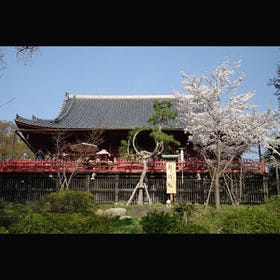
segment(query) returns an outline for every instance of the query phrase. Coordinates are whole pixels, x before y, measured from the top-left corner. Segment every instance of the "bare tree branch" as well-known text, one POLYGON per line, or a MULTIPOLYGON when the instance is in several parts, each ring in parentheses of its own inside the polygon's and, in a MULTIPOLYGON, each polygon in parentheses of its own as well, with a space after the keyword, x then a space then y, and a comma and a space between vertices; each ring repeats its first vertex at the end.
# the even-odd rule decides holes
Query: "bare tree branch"
POLYGON ((14 100, 15 100, 16 97, 14 97, 8 101, 4 103, 0 104, 0 108, 1 107, 10 103, 14 100))
POLYGON ((39 52, 40 48, 37 46, 19 46, 17 47, 16 48, 16 55, 18 63, 20 61, 21 61, 25 64, 23 65, 28 65, 29 62, 31 62, 33 55, 39 52))
POLYGON ((4 52, 3 54, 0 48, 0 71, 3 71, 6 67, 6 61, 4 59, 4 55, 5 57, 4 52))
MULTIPOLYGON (((73 178, 76 174, 79 168, 84 165, 89 157, 87 150, 82 149, 78 151, 71 155, 71 143, 69 139, 69 135, 64 132, 58 132, 53 136, 53 140, 55 145, 55 160, 57 161, 56 170, 56 178, 57 190, 61 191, 62 190, 68 190, 71 182, 73 178), (69 162, 71 165, 71 170, 69 170, 69 162)), ((83 140, 89 143, 94 143, 95 145, 99 145, 104 141, 103 136, 103 130, 92 130, 86 139, 83 140)), ((78 144, 80 144, 81 140, 78 140, 78 144)))

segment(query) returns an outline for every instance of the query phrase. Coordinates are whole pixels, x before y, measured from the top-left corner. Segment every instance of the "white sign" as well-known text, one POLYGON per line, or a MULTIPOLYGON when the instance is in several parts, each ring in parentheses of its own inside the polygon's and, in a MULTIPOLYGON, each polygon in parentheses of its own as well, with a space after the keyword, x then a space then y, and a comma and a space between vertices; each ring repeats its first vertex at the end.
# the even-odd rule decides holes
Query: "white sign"
POLYGON ((168 194, 172 193, 172 194, 176 193, 176 161, 167 161, 166 164, 166 182, 167 192, 168 194))

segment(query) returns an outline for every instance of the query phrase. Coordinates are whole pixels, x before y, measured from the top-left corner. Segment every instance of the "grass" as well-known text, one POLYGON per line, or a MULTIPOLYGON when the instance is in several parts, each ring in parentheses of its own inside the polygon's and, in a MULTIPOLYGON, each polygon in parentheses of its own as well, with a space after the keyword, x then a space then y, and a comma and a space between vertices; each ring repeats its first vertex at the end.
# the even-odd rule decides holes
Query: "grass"
POLYGON ((119 219, 119 217, 117 216, 112 218, 112 233, 115 234, 139 234, 143 233, 141 223, 140 225, 141 218, 133 218, 119 219))
MULTIPOLYGON (((204 205, 200 204, 195 204, 191 213, 189 221, 193 224, 201 226, 207 229, 210 234, 221 234, 229 224, 236 233, 266 233, 266 225, 272 222, 272 216, 266 216, 260 217, 261 212, 256 210, 267 209, 267 204, 257 205, 241 205, 234 207, 231 205, 221 205, 221 211, 218 213, 213 205, 208 206, 206 213, 204 213, 204 205), (257 220, 261 218, 265 225, 265 227, 256 226, 254 223, 260 224, 257 220), (232 213, 237 221, 241 222, 235 225, 233 220, 232 220, 232 213), (256 213, 250 219, 249 216, 252 210, 256 213), (245 231, 248 227, 248 232, 245 231)), ((153 210, 172 211, 175 205, 171 208, 166 208, 165 204, 159 204, 155 205, 145 205, 141 206, 137 205, 131 205, 126 207, 128 213, 134 213, 131 218, 122 220, 115 216, 112 221, 112 233, 117 234, 144 234, 141 224, 141 220, 148 212, 153 210), (138 213, 133 210, 138 209, 138 213)), ((280 233, 280 225, 273 228, 276 233, 280 233)), ((108 209, 113 205, 107 205, 108 209)), ((268 212, 272 210, 264 210, 268 212)))

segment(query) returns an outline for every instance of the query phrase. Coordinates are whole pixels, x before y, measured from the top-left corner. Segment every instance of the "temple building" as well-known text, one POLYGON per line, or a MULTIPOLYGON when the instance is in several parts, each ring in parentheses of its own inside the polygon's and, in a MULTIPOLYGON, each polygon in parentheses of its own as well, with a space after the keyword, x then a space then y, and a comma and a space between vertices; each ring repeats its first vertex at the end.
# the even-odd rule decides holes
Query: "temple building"
MULTIPOLYGON (((149 126, 147 120, 154 112, 154 100, 175 100, 174 95, 87 95, 66 93, 59 114, 53 119, 43 119, 33 116, 31 120, 18 115, 16 115, 15 122, 18 128, 16 132, 34 153, 40 148, 44 153, 51 152, 55 152, 56 147, 53 136, 60 132, 67 134, 67 141, 71 144, 80 143, 84 141, 88 141, 90 134, 94 131, 98 131, 102 133, 102 143, 90 143, 98 145, 99 150, 105 149, 114 155, 118 157, 121 140, 127 140, 128 134, 131 129, 138 127, 149 126)), ((178 120, 176 120, 161 128, 165 133, 173 135, 175 139, 181 143, 181 148, 186 148, 187 142, 187 136, 184 131, 178 120)), ((144 131, 139 139, 139 145, 145 147, 145 149, 153 149, 154 145, 154 141, 144 131)), ((191 145, 189 145, 187 153, 192 155, 191 145)), ((178 147, 174 147, 174 152, 178 147)))

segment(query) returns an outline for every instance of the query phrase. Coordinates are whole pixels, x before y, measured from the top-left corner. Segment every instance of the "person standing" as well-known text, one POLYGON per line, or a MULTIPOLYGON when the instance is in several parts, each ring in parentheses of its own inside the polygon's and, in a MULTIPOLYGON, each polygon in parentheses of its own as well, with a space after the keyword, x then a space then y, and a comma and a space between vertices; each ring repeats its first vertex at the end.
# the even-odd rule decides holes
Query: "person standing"
POLYGON ((35 153, 36 159, 37 160, 44 160, 45 156, 45 155, 41 149, 40 149, 35 153))

